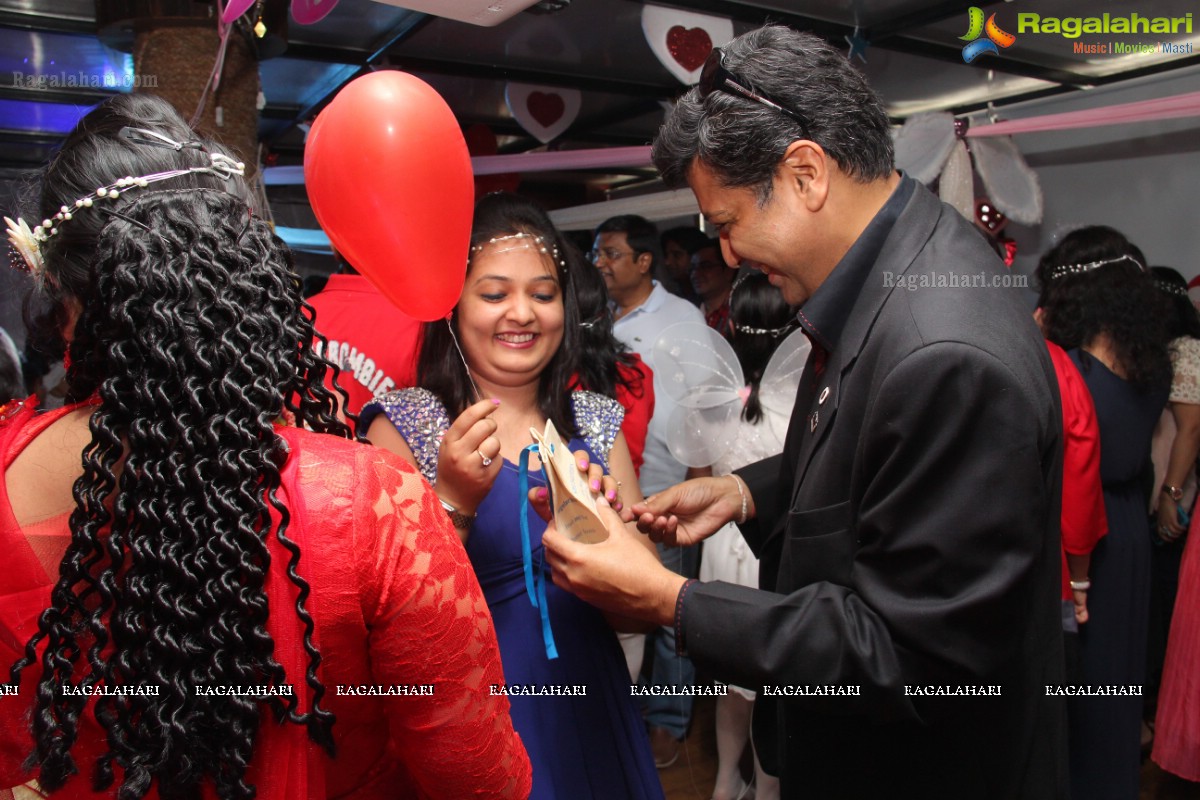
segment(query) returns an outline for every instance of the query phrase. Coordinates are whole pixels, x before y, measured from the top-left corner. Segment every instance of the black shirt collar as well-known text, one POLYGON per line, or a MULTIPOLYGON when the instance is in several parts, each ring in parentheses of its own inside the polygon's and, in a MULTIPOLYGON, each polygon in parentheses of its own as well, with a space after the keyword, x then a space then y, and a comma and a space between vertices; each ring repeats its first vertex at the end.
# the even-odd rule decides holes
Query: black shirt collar
POLYGON ((805 303, 797 315, 801 325, 812 339, 829 353, 835 350, 847 320, 864 283, 867 279, 895 223, 911 198, 916 185, 913 179, 902 173, 897 188, 821 285, 805 303))

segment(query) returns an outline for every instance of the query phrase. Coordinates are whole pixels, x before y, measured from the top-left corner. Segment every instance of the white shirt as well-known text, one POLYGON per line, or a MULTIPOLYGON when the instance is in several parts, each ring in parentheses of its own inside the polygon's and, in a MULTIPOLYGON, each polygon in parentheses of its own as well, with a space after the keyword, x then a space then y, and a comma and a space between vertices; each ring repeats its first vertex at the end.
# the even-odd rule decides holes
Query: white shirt
POLYGON ((653 347, 661 332, 671 325, 680 322, 695 322, 703 325, 706 321, 697 308, 687 301, 667 292, 657 281, 653 281, 652 291, 643 303, 614 322, 614 335, 640 357, 655 373, 655 408, 649 424, 639 483, 643 493, 647 496, 681 482, 686 478, 687 466, 677 461, 671 456, 666 443, 667 425, 677 406, 661 388, 658 371, 653 361, 653 347))

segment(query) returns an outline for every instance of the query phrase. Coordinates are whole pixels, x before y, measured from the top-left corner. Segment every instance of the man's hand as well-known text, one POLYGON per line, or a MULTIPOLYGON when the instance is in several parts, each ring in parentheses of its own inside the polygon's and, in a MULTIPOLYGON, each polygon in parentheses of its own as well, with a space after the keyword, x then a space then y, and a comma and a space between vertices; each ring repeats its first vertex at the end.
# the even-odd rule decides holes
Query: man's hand
POLYGON ((675 546, 686 546, 702 541, 728 522, 741 520, 742 498, 739 487, 746 492, 747 506, 747 519, 754 516, 753 500, 738 477, 724 476, 720 478, 703 478, 691 480, 669 488, 631 507, 631 519, 636 520, 638 528, 649 535, 653 541, 675 546))
POLYGON ((597 500, 598 512, 609 533, 608 540, 595 544, 583 544, 572 541, 558 532, 555 523, 551 521, 542 539, 555 584, 602 610, 622 616, 646 620, 659 625, 673 624, 676 599, 685 579, 667 570, 624 524, 605 499, 601 496, 597 500))

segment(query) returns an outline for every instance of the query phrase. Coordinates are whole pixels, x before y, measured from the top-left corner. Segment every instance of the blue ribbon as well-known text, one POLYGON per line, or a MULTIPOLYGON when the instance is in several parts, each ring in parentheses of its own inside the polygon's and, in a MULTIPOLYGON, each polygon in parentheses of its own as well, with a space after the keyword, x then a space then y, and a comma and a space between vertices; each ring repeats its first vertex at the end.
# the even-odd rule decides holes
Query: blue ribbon
POLYGON ((521 495, 520 516, 521 539, 524 575, 527 594, 532 605, 539 610, 544 644, 548 660, 556 659, 558 655, 549 619, 545 585, 545 576, 542 569, 542 561, 540 557, 535 571, 532 559, 531 539, 528 520, 529 506, 528 491, 529 454, 538 451, 538 445, 534 443, 524 448, 520 454, 518 475, 519 489, 521 495))

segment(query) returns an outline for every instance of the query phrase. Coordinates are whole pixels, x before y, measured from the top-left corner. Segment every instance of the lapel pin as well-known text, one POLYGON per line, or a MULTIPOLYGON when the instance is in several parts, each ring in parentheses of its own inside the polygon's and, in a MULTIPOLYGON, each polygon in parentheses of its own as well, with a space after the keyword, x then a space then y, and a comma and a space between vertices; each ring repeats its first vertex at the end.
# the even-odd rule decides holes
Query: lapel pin
POLYGON ((819 416, 817 411, 815 411, 809 416, 810 432, 815 432, 815 428, 817 427, 818 423, 819 416))
POLYGON ((830 388, 827 386, 822 389, 818 399, 818 404, 824 404, 828 397, 830 393, 830 388))

